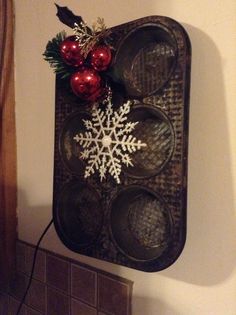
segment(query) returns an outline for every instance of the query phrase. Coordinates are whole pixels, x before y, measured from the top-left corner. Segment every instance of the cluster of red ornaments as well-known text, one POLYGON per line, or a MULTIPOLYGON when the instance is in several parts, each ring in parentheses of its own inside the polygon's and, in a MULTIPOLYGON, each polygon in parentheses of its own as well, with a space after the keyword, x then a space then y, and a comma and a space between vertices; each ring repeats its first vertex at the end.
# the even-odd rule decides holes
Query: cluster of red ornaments
POLYGON ((80 98, 87 101, 95 101, 103 94, 104 90, 104 84, 99 72, 106 71, 110 65, 112 57, 110 48, 106 45, 97 45, 90 51, 86 60, 81 52, 81 47, 75 36, 70 36, 63 41, 60 46, 60 53, 62 58, 65 63, 71 66, 78 68, 76 72, 72 74, 70 81, 71 87, 74 93, 80 98), (85 65, 85 61, 87 65, 85 65))

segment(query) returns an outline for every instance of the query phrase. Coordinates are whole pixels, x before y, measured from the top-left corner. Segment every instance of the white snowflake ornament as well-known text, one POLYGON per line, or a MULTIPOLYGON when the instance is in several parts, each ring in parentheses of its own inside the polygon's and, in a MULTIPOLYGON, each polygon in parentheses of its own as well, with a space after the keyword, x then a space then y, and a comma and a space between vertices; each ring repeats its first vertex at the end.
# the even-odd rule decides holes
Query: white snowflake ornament
POLYGON ((83 120, 85 126, 87 131, 77 134, 74 138, 82 147, 84 149, 81 155, 81 159, 87 160, 87 165, 85 171, 84 177, 87 178, 97 170, 99 173, 101 182, 105 178, 107 172, 111 174, 119 185, 120 181, 120 176, 122 165, 123 164, 127 166, 133 166, 132 160, 130 154, 146 146, 146 144, 137 139, 131 134, 138 122, 127 122, 127 115, 130 111, 131 102, 129 101, 125 102, 116 112, 112 106, 111 99, 109 99, 106 109, 104 110, 94 107, 92 110, 92 120, 83 120))

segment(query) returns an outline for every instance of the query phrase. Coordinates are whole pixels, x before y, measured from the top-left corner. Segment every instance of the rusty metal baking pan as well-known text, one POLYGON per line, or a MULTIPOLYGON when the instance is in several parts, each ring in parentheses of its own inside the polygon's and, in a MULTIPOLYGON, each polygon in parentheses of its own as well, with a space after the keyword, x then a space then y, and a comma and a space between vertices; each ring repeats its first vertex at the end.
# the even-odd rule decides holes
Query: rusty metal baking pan
POLYGON ((187 189, 188 116, 189 110, 190 72, 191 51, 190 42, 187 34, 181 25, 168 17, 150 16, 111 28, 110 41, 114 48, 113 61, 109 74, 116 99, 115 106, 118 107, 129 99, 132 103, 129 119, 140 122, 135 131, 137 136, 147 144, 147 149, 134 154, 134 167, 125 169, 120 178, 121 184, 117 185, 111 176, 102 182, 96 174, 83 180, 84 162, 79 159, 80 147, 70 140, 75 133, 83 131, 81 120, 89 116, 91 107, 81 103, 72 95, 61 79, 57 76, 56 89, 54 183, 53 213, 56 230, 61 240, 68 248, 81 254, 132 268, 150 272, 162 270, 173 264, 183 250, 186 237, 187 189))

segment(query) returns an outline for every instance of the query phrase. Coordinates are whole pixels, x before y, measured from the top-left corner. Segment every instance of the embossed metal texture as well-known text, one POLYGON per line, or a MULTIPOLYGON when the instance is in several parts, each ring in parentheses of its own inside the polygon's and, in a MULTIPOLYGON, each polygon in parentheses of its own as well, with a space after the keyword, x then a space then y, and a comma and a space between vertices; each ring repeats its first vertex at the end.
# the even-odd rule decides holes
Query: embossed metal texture
POLYGON ((82 148, 72 139, 75 134, 84 131, 83 119, 89 119, 91 106, 79 100, 70 90, 63 80, 57 78, 56 87, 54 186, 53 214, 56 230, 61 240, 68 248, 81 254, 136 269, 151 272, 162 270, 173 264, 181 253, 186 239, 187 167, 190 72, 191 49, 189 38, 181 25, 170 18, 157 16, 150 16, 111 28, 111 43, 114 49, 113 60, 109 74, 114 93, 113 102, 116 108, 129 99, 133 103, 128 119, 139 122, 133 134, 148 146, 132 155, 134 167, 122 168, 121 184, 117 184, 112 177, 107 176, 106 180, 101 182, 97 173, 84 180, 85 163, 80 158, 82 148))

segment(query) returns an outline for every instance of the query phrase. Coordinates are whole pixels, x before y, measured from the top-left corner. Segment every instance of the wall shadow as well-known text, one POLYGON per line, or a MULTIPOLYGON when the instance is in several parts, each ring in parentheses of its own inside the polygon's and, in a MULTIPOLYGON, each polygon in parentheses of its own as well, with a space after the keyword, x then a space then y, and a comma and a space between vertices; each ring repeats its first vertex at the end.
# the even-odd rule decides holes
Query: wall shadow
POLYGON ((162 272, 164 276, 171 277, 190 283, 207 286, 214 285, 227 279, 235 268, 236 256, 235 246, 236 232, 235 216, 234 211, 233 181, 231 173, 231 162, 229 142, 229 134, 226 109, 226 101, 224 93, 223 68, 222 60, 215 44, 206 34, 190 25, 184 25, 192 41, 192 74, 190 108, 189 166, 188 197, 188 205, 187 214, 188 218, 187 233, 187 241, 183 253, 174 265, 162 272))
MULTIPOLYGON (((188 205, 187 214, 188 218, 187 233, 187 241, 183 252, 175 264, 159 274, 163 276, 198 285, 209 286, 220 283, 229 278, 235 266, 236 258, 236 251, 232 250, 235 246, 236 230, 234 208, 233 181, 232 176, 230 150, 230 137, 227 118, 225 90, 223 74, 223 60, 215 43, 206 33, 190 25, 183 24, 190 37, 192 45, 192 74, 190 108, 189 166, 188 195, 188 205)), ((104 10, 105 0, 101 0, 100 7, 96 8, 96 14, 103 16, 109 25, 114 25, 141 17, 153 14, 162 14, 171 16, 174 12, 170 0, 159 6, 155 1, 146 2, 128 1, 113 2, 106 5, 106 10, 117 13, 104 15, 104 10), (122 15, 123 21, 119 20, 122 15)), ((83 2, 82 14, 88 14, 91 1, 83 2)))
MULTIPOLYGON (((188 210, 187 241, 184 251, 174 265, 159 274, 164 276, 195 284, 207 286, 214 285, 222 282, 230 276, 235 266, 236 256, 234 240, 236 239, 236 228, 234 210, 233 182, 231 172, 230 143, 226 107, 226 102, 223 72, 223 61, 216 45, 206 33, 190 25, 183 24, 190 37, 192 45, 192 74, 190 108, 189 166, 188 197, 188 210)), ((137 2, 133 0, 126 2, 122 0, 121 2, 109 4, 111 11, 118 13, 114 15, 105 15, 108 25, 115 25, 120 16, 126 21, 155 13, 158 5, 153 2, 141 3, 137 6, 137 2)), ((170 1, 160 7, 161 12, 173 13, 170 1)), ((89 12, 90 1, 83 3, 83 12, 89 12)), ((102 4, 96 12, 99 16, 103 9, 102 4)))

